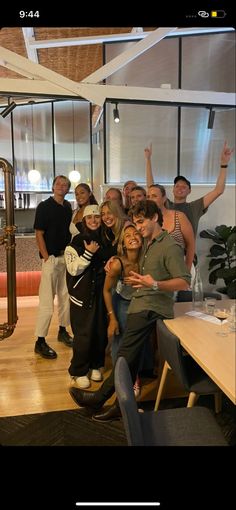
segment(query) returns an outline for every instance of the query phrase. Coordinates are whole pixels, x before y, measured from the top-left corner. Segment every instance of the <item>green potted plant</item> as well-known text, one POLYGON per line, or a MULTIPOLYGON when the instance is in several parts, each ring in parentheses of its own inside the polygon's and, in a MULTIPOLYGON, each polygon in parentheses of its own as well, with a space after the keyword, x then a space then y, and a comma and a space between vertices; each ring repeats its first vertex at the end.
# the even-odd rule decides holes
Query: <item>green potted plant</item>
POLYGON ((207 257, 211 258, 208 268, 210 272, 209 277, 209 283, 215 284, 220 277, 225 281, 225 287, 216 290, 227 295, 232 299, 236 299, 236 227, 222 225, 219 226, 215 227, 215 230, 204 230, 200 232, 200 237, 210 239, 214 242, 210 249, 210 253, 207 257))

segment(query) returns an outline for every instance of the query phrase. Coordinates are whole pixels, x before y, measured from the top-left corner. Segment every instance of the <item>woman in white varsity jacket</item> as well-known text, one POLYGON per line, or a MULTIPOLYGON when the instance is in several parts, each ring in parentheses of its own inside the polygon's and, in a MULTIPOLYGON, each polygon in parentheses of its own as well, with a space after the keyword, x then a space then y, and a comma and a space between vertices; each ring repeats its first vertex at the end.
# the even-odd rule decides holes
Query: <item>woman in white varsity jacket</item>
POLYGON ((92 380, 101 382, 102 378, 100 368, 104 366, 105 356, 105 350, 107 343, 107 319, 106 310, 103 297, 103 287, 105 276, 104 266, 109 257, 114 254, 114 248, 111 243, 102 236, 101 227, 101 217, 100 210, 98 205, 90 205, 85 208, 83 215, 82 226, 81 232, 73 238, 72 243, 65 248, 65 258, 67 270, 67 283, 70 300, 70 315, 71 325, 74 337, 73 348, 73 354, 69 370, 72 380, 81 388, 88 388, 90 385, 89 375, 92 380))

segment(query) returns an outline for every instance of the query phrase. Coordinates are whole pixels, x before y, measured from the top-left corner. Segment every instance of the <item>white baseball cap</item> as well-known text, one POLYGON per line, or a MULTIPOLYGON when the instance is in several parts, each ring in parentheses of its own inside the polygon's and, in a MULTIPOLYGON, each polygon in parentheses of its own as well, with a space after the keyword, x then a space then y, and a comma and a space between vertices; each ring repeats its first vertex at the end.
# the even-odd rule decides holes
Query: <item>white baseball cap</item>
POLYGON ((101 215, 100 209, 98 205, 94 204, 93 205, 89 205, 85 207, 83 214, 83 219, 85 216, 92 215, 101 215))

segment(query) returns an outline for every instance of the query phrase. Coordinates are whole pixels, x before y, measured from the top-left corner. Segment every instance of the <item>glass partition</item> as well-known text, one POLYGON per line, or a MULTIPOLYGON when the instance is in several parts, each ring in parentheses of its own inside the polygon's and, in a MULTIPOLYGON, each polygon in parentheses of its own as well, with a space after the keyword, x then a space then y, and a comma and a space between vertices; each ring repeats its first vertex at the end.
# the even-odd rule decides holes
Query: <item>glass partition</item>
POLYGON ((53 158, 52 135, 52 112, 51 103, 42 103, 38 104, 30 104, 18 106, 13 113, 14 128, 13 132, 14 142, 15 170, 15 187, 16 191, 50 191, 53 178, 53 158))
MULTIPOLYGON (((106 83, 116 85, 121 85, 159 87, 163 84, 169 83, 172 88, 178 88, 178 38, 172 38, 163 40, 133 60, 106 80, 106 83)), ((120 43, 110 43, 105 45, 105 61, 108 62, 137 43, 138 42, 120 43)))
MULTIPOLYGON (((181 108, 181 136, 180 159, 180 173, 188 178, 193 183, 216 183, 219 172, 221 151, 225 140, 231 148, 235 146, 235 110, 222 110, 216 108, 213 126, 212 129, 208 129, 209 109, 203 108, 181 108)), ((227 171, 227 183, 235 183, 234 156, 227 171)))
POLYGON ((74 186, 79 182, 85 182, 90 183, 91 179, 91 155, 90 132, 90 103, 83 101, 63 101, 54 103, 54 132, 55 154, 55 175, 63 174, 67 176, 71 179, 74 186), (78 172, 77 176, 74 181, 71 175, 72 170, 78 172))
MULTIPOLYGON (((91 182, 91 151, 90 128, 90 103, 83 101, 62 101, 60 102, 34 103, 23 105, 17 105, 13 113, 13 138, 15 165, 15 191, 51 192, 53 177, 62 174, 69 176, 72 170, 79 172, 79 181, 91 182)), ((11 116, 4 119, 0 117, 1 143, 1 156, 12 162, 11 143, 11 116)), ((1 175, 0 188, 4 188, 1 175)), ((76 184, 72 177, 72 184, 76 184)))
MULTIPOLYGON (((115 125, 113 115, 115 103, 106 105, 106 157, 105 164, 106 172, 105 183, 118 184, 132 178, 140 183, 145 183, 144 166, 144 147, 152 141, 153 147, 152 165, 155 182, 172 183, 177 173, 185 175, 194 183, 215 183, 219 172, 219 160, 224 141, 232 148, 235 144, 235 109, 216 108, 213 129, 208 129, 209 108, 198 106, 180 107, 178 117, 178 109, 175 105, 170 107, 150 104, 141 105, 128 103, 118 104, 120 122, 115 125)), ((166 38, 115 73, 106 80, 109 85, 130 85, 152 87, 159 87, 163 84, 169 84, 172 89, 180 87, 185 90, 209 90, 221 92, 235 92, 235 32, 181 37, 181 45, 179 38, 166 38)), ((105 45, 105 63, 137 43, 110 43, 105 45)), ((234 156, 228 168, 227 183, 235 183, 234 156)))
POLYGON ((235 32, 230 33, 215 34, 200 36, 196 36, 186 37, 182 39, 182 88, 188 90, 210 90, 220 92, 235 92, 235 32))
POLYGON ((173 180, 176 175, 177 162, 176 158, 177 154, 176 146, 177 142, 177 108, 153 105, 119 104, 118 106, 120 117, 120 122, 116 124, 113 118, 113 104, 107 104, 107 143, 106 147, 107 167, 107 182, 116 183, 123 183, 129 179, 134 179, 139 183, 145 183, 146 178, 145 173, 145 167, 144 148, 152 142, 153 148, 153 153, 152 164, 155 181, 165 183, 173 180))

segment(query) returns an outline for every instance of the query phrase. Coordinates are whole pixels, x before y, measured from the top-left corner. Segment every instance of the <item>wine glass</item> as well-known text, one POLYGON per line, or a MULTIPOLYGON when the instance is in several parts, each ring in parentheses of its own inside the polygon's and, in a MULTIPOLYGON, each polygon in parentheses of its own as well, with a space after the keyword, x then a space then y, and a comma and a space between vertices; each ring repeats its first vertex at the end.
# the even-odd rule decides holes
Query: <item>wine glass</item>
POLYGON ((223 322, 228 316, 228 311, 225 309, 216 309, 214 312, 214 316, 218 319, 219 319, 221 323, 220 328, 221 329, 216 332, 219 335, 223 336, 227 336, 227 332, 222 328, 223 322))

